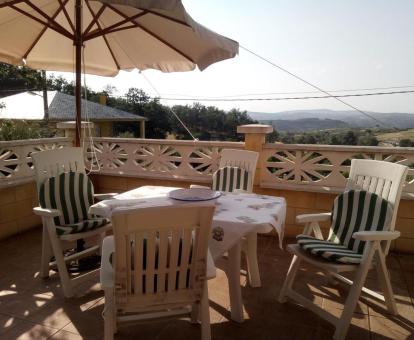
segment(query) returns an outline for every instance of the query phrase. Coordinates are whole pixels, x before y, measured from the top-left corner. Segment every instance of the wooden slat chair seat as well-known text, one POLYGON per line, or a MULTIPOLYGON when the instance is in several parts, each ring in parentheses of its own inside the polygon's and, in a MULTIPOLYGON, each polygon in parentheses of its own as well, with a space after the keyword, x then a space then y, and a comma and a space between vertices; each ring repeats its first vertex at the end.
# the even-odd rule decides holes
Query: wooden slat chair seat
POLYGON ((366 242, 353 239, 352 235, 357 232, 366 231, 388 231, 393 215, 393 209, 390 203, 376 194, 362 190, 350 190, 336 197, 332 213, 333 220, 331 225, 330 234, 327 240, 323 240, 307 235, 300 234, 296 237, 297 241, 301 248, 309 252, 313 255, 319 256, 333 262, 349 264, 361 264, 366 242))
POLYGON ((62 212, 61 215, 54 218, 56 231, 59 236, 93 230, 104 226, 110 223, 109 219, 96 217, 88 213, 89 208, 93 203, 94 191, 92 183, 86 174, 70 171, 48 178, 40 185, 39 192, 39 203, 42 208, 51 209, 56 209, 62 212))

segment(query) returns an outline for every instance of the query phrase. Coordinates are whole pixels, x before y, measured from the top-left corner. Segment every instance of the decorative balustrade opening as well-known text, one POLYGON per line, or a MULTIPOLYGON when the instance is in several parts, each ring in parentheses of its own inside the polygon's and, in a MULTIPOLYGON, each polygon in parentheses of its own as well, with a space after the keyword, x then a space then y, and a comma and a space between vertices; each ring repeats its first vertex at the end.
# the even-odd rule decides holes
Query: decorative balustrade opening
POLYGON ((264 144, 262 155, 262 169, 260 183, 261 187, 294 190, 329 192, 341 192, 345 186, 349 171, 351 158, 382 160, 405 165, 409 167, 409 171, 404 189, 404 197, 409 198, 414 198, 414 148, 382 147, 340 146, 280 144, 264 144))
MULTIPOLYGON (((261 155, 260 187, 267 188, 338 193, 343 190, 349 171, 351 159, 358 158, 381 160, 403 164, 410 168, 404 190, 404 198, 414 198, 414 148, 344 146, 275 144, 264 144, 261 155)), ((212 173, 218 168, 221 150, 227 148, 244 149, 245 145, 241 142, 213 142, 108 138, 95 138, 93 146, 85 145, 85 156, 88 167, 99 170, 100 175, 126 176, 159 179, 172 179, 189 181, 210 182, 212 173)), ((70 138, 50 138, 34 140, 0 142, 0 187, 4 187, 32 181, 34 177, 31 153, 72 145, 70 138)))
POLYGON ((212 142, 165 140, 131 139, 109 138, 94 138, 93 150, 89 144, 86 148, 86 155, 87 161, 92 168, 98 168, 100 174, 120 176, 150 177, 160 179, 194 180, 195 181, 207 182, 211 180, 210 176, 218 167, 221 150, 225 148, 244 149, 244 143, 236 142, 212 142))
POLYGON ((0 141, 0 188, 29 182, 34 180, 34 174, 33 165, 31 157, 32 154, 40 151, 54 149, 72 145, 72 141, 68 138, 46 138, 44 139, 9 141, 0 141))

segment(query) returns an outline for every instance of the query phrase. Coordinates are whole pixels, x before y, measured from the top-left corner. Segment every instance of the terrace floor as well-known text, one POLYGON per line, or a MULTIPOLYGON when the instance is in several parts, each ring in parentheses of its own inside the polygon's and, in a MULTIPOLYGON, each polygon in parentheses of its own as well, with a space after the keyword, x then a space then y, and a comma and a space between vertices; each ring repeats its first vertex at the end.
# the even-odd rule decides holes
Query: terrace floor
MULTIPOLYGON (((49 280, 45 281, 37 277, 40 260, 41 231, 37 229, 0 242, 0 338, 4 340, 9 339, 103 339, 103 321, 101 315, 104 303, 103 294, 98 283, 98 278, 84 285, 83 290, 77 298, 67 300, 62 295, 57 274, 53 274, 49 280)), ((275 238, 263 236, 259 238, 259 257, 263 288, 250 288, 246 283, 246 276, 241 276, 242 293, 244 300, 246 321, 241 325, 230 320, 228 289, 224 273, 219 269, 217 278, 209 282, 212 339, 330 339, 334 331, 334 327, 300 306, 289 302, 282 305, 277 302, 277 297, 289 265, 291 255, 279 249, 275 238)), ((414 339, 414 256, 394 254, 388 257, 388 264, 400 313, 397 317, 388 315, 383 306, 365 297, 361 298, 354 315, 348 335, 348 339, 414 339)), ((196 339, 200 337, 199 326, 190 324, 187 318, 167 321, 138 324, 127 324, 120 327, 116 339, 196 339)), ((325 309, 336 315, 340 313, 347 290, 341 285, 328 285, 320 272, 309 268, 302 270, 295 286, 305 297, 315 293, 315 301, 325 309)), ((376 285, 375 273, 370 273, 367 285, 374 289, 376 285)))

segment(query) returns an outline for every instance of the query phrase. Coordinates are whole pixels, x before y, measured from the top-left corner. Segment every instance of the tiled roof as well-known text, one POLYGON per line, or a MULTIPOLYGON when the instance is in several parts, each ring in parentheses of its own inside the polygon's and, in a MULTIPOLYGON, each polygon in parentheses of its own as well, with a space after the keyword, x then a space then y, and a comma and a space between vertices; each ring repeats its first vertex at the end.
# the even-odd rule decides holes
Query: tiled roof
MULTIPOLYGON (((0 102, 5 103, 5 108, 0 109, 0 119, 13 119, 36 120, 44 120, 43 94, 40 90, 35 92, 26 92, 6 97, 0 99, 0 102)), ((90 121, 136 121, 145 120, 144 117, 114 108, 89 101, 82 99, 82 120, 86 120, 86 112, 90 121)), ((48 91, 49 115, 49 120, 54 121, 70 121, 75 119, 75 100, 74 96, 55 91, 48 91)))

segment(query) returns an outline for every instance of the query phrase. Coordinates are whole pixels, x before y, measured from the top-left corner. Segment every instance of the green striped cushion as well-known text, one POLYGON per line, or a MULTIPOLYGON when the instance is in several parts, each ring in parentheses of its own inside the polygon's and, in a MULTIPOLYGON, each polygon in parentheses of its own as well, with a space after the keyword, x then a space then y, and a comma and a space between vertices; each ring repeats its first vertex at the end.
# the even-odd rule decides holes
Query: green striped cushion
POLYGON ((213 175, 213 180, 212 189, 215 190, 222 191, 231 192, 237 189, 248 190, 251 179, 252 181, 250 174, 247 170, 237 167, 226 166, 217 170, 213 175))
POLYGON ((297 235, 298 244, 304 249, 315 255, 319 255, 333 261, 343 263, 360 263, 366 242, 353 239, 352 236, 353 233, 361 231, 378 231, 389 230, 390 225, 393 213, 393 207, 388 201, 373 193, 360 190, 350 190, 340 195, 335 199, 332 214, 332 222, 329 236, 327 241, 322 241, 306 235, 297 235))
POLYGON ((100 227, 107 225, 110 221, 109 219, 105 218, 100 218, 97 217, 89 219, 80 222, 71 224, 57 225, 56 227, 56 231, 58 235, 70 234, 80 232, 84 232, 99 228, 100 227))
POLYGON ((328 260, 341 263, 353 264, 357 264, 361 262, 362 255, 347 248, 346 246, 328 241, 322 240, 317 239, 311 236, 305 235, 298 235, 296 238, 298 243, 301 247, 303 249, 309 252, 314 255, 320 256, 328 260))
POLYGON ((340 195, 335 199, 332 214, 332 221, 330 233, 328 240, 335 243, 340 243, 360 254, 363 253, 365 242, 356 240, 352 238, 352 234, 359 231, 378 231, 389 230, 393 214, 393 207, 388 201, 373 193, 361 190, 350 190, 340 195))
POLYGON ((57 232, 59 235, 79 232, 93 229, 104 225, 110 222, 106 219, 100 219, 88 214, 89 207, 93 204, 93 186, 86 174, 74 172, 66 172, 54 177, 49 178, 40 186, 39 193, 39 203, 42 208, 48 208, 60 210, 63 214, 55 219, 55 223, 58 227, 57 232))

